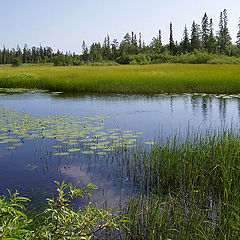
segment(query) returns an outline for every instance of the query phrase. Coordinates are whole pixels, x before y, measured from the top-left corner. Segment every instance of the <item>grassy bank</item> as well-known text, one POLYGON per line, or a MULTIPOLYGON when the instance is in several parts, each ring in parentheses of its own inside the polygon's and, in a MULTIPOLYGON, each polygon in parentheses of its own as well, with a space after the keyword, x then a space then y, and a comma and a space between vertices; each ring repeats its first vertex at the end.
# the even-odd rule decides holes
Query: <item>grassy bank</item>
POLYGON ((14 68, 10 67, 0 67, 0 87, 13 87, 45 89, 53 91, 75 92, 82 93, 109 93, 142 94, 169 93, 197 92, 212 93, 240 93, 240 69, 239 65, 211 65, 169 64, 162 64, 158 65, 139 65, 103 66, 78 66, 74 67, 32 66, 26 66, 14 68))

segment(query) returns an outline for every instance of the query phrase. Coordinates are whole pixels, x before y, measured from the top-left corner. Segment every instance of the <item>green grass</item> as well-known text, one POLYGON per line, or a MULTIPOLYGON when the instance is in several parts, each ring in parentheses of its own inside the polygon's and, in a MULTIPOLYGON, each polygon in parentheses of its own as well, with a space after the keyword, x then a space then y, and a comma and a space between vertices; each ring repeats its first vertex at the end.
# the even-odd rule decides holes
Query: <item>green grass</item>
POLYGON ((78 66, 74 67, 32 66, 24 66, 15 68, 9 67, 0 67, 0 87, 23 88, 46 89, 53 91, 57 91, 85 93, 114 93, 137 94, 177 93, 182 93, 186 92, 191 93, 195 92, 214 93, 240 93, 240 69, 239 65, 202 65, 180 64, 161 64, 159 65, 148 65, 142 66, 138 65, 104 66, 78 66))
POLYGON ((137 197, 133 197, 126 208, 126 210, 132 223, 130 227, 131 233, 134 237, 129 239, 240 239, 240 233, 240 156, 240 136, 236 129, 232 129, 221 132, 210 132, 206 134, 190 136, 183 138, 177 135, 165 142, 154 146, 149 150, 135 152, 129 159, 131 159, 131 171, 129 171, 129 181, 134 183, 142 191, 137 197))

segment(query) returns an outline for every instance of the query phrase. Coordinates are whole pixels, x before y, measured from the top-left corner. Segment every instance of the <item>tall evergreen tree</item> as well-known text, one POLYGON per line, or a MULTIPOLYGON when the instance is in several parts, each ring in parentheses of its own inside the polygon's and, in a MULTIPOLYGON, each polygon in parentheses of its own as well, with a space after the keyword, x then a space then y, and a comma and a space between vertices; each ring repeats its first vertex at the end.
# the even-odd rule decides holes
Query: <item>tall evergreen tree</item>
POLYGON ((195 49, 200 49, 201 45, 200 36, 200 32, 199 25, 195 23, 195 22, 194 20, 192 25, 191 32, 191 51, 193 51, 195 49))
POLYGON ((112 51, 113 59, 116 59, 118 56, 119 43, 117 39, 114 39, 111 45, 112 46, 111 51, 112 51))
POLYGON ((6 49, 4 45, 2 53, 2 64, 6 64, 7 63, 6 60, 7 60, 6 53, 6 49))
POLYGON ((25 63, 27 63, 27 53, 28 49, 27 44, 25 44, 23 50, 22 62, 25 63))
POLYGON ((85 62, 89 61, 88 60, 88 49, 86 45, 85 41, 83 41, 82 46, 83 60, 85 62))
POLYGON ((222 12, 220 12, 219 27, 218 36, 217 34, 218 48, 218 54, 224 50, 223 35, 223 16, 222 12))
POLYGON ((170 30, 169 45, 169 50, 170 54, 174 55, 172 54, 174 54, 174 50, 175 46, 174 47, 173 33, 172 26, 172 22, 170 22, 170 30))
POLYGON ((206 50, 208 49, 209 37, 210 32, 208 18, 207 14, 205 13, 203 18, 202 19, 202 29, 201 33, 202 41, 202 47, 206 50))
POLYGON ((213 22, 211 18, 210 21, 209 26, 210 32, 208 40, 208 52, 211 53, 216 53, 216 39, 213 32, 214 31, 213 28, 213 22))
POLYGON ((111 58, 111 53, 110 42, 110 38, 108 34, 104 39, 103 48, 102 46, 103 52, 103 56, 105 60, 110 60, 111 58))
POLYGON ((227 10, 225 9, 220 13, 219 28, 217 39, 218 39, 218 54, 222 53, 226 53, 227 47, 229 47, 231 43, 231 39, 227 25, 228 21, 227 16, 227 10))
POLYGON ((20 45, 17 45, 16 54, 16 56, 14 57, 18 58, 19 62, 22 62, 22 52, 19 46, 20 45))
POLYGON ((227 11, 225 8, 223 11, 223 24, 224 30, 223 28, 224 34, 224 41, 225 49, 231 45, 231 37, 229 33, 228 26, 227 11))
POLYGON ((240 50, 240 19, 239 17, 238 30, 237 35, 237 39, 236 43, 239 50, 240 50))
POLYGON ((153 52, 159 54, 161 53, 162 47, 161 34, 161 30, 159 30, 158 35, 157 37, 153 37, 152 42, 151 40, 150 46, 153 52))
POLYGON ((142 35, 140 31, 139 36, 139 47, 141 50, 142 46, 142 35))
POLYGON ((132 31, 131 37, 130 50, 130 54, 137 54, 138 52, 138 47, 136 34, 132 31))
POLYGON ((162 41, 161 30, 159 28, 158 37, 158 41, 160 45, 162 45, 162 41))
POLYGON ((190 44, 188 32, 186 25, 185 26, 183 34, 183 39, 181 43, 180 44, 182 53, 184 53, 184 54, 189 52, 190 50, 190 44))
POLYGON ((121 55, 129 54, 130 52, 131 42, 131 38, 129 33, 127 33, 124 37, 121 43, 120 44, 120 51, 121 55))
POLYGON ((91 62, 96 62, 97 60, 97 52, 96 45, 94 42, 90 47, 89 54, 89 58, 91 62))

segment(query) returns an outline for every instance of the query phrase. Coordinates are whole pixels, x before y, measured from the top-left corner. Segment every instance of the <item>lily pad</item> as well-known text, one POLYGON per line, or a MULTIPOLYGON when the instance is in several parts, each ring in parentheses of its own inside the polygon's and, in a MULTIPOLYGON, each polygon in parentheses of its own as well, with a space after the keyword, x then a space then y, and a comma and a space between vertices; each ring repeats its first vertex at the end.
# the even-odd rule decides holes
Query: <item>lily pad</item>
POLYGON ((70 152, 76 152, 81 150, 78 148, 73 148, 68 150, 70 152))
POLYGON ((62 152, 60 153, 56 153, 52 155, 59 156, 69 155, 69 153, 67 152, 62 152))

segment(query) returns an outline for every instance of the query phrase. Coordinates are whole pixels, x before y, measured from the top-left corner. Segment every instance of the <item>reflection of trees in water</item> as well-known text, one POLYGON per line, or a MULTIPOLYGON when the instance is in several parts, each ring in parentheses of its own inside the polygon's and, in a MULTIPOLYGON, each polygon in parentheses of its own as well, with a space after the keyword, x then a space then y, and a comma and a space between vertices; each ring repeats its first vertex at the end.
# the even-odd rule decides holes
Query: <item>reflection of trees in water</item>
POLYGON ((240 100, 239 98, 237 102, 238 110, 238 117, 240 120, 240 100))
POLYGON ((208 105, 207 107, 208 103, 208 99, 210 98, 203 97, 201 103, 201 104, 202 111, 203 117, 204 122, 207 118, 208 112, 208 105))
POLYGON ((173 111, 173 103, 174 97, 170 97, 170 109, 172 113, 173 111))
POLYGON ((192 96, 191 99, 191 105, 193 113, 197 113, 199 108, 199 105, 201 101, 201 97, 197 96, 192 96))
POLYGON ((226 109, 227 111, 226 106, 226 99, 222 99, 224 98, 220 99, 219 100, 219 116, 223 124, 224 122, 225 124, 226 116, 226 109))

